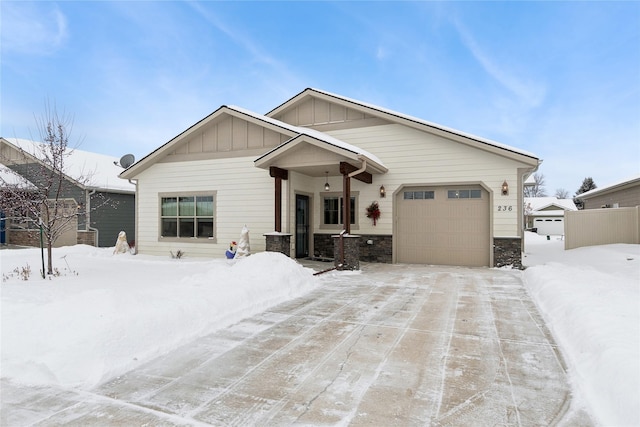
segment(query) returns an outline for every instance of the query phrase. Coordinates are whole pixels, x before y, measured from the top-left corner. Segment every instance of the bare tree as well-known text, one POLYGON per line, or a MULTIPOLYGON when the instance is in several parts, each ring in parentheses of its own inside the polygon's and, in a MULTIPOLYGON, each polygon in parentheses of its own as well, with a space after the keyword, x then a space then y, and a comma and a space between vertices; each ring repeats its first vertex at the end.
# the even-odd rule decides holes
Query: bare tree
POLYGON ((24 218, 29 218, 38 223, 47 248, 47 274, 53 274, 52 249, 55 242, 68 228, 74 226, 79 215, 84 215, 75 199, 63 197, 71 188, 88 184, 91 175, 79 176, 71 178, 66 174, 66 161, 73 151, 69 146, 69 137, 72 127, 72 117, 65 114, 60 115, 47 103, 42 117, 35 119, 42 143, 27 147, 19 147, 18 152, 2 152, 1 162, 6 166, 4 176, 0 175, 0 180, 3 190, 3 196, 0 202, 0 207, 6 212, 11 212, 24 218), (11 171, 12 182, 8 182, 6 171, 11 171))
POLYGON ((555 196, 559 199, 565 199, 569 198, 570 194, 569 191, 563 188, 557 188, 555 192, 555 196))
POLYGON ((524 197, 546 197, 546 192, 544 188, 545 184, 545 179, 543 174, 539 173, 535 173, 533 177, 534 178, 534 182, 530 184, 526 184, 524 187, 524 197))

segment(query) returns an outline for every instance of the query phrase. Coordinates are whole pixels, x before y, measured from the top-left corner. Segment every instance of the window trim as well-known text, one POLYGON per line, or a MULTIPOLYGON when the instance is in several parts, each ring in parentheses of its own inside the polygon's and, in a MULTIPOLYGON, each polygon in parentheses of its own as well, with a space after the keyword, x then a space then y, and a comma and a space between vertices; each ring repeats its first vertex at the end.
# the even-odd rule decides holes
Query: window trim
MULTIPOLYGON (((336 224, 327 224, 324 222, 325 218, 324 212, 325 200, 327 198, 338 198, 339 200, 343 198, 343 192, 337 191, 335 192, 320 192, 320 216, 319 229, 324 230, 341 230, 345 227, 342 223, 336 224)), ((359 191, 351 191, 350 197, 355 199, 353 213, 355 222, 351 224, 351 230, 359 229, 359 191)), ((342 210, 340 210, 339 217, 342 217, 342 210)))
MULTIPOLYGON (((158 193, 158 206, 157 241, 161 242, 200 243, 217 243, 217 191, 186 191, 184 192, 166 192, 158 193), (176 198, 178 204, 181 197, 198 197, 200 196, 209 196, 213 198, 213 213, 212 217, 213 221, 213 237, 197 237, 193 236, 187 237, 162 236, 162 223, 163 219, 162 210, 162 202, 163 198, 176 198)), ((197 222, 196 207, 194 204, 194 231, 197 229, 197 222)), ((181 217, 175 216, 176 220, 181 217)), ((210 218, 207 216, 203 216, 203 218, 210 218)))

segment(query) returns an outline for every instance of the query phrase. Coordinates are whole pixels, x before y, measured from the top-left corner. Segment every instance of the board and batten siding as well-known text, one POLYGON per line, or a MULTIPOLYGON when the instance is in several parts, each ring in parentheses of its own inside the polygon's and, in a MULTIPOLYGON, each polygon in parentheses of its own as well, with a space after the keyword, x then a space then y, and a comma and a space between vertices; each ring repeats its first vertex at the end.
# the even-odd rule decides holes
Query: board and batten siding
POLYGON ((361 191, 361 211, 370 203, 369 199, 378 200, 382 214, 377 226, 373 226, 366 218, 358 232, 362 234, 391 234, 393 229, 393 216, 386 213, 392 212, 394 198, 391 194, 401 190, 402 186, 429 185, 435 186, 442 185, 481 184, 490 193, 492 232, 492 237, 518 237, 521 233, 518 218, 522 210, 522 201, 519 192, 518 168, 525 167, 522 163, 473 147, 435 135, 395 124, 364 128, 335 130, 327 133, 344 141, 359 147, 377 156, 390 171, 386 174, 373 176, 373 185, 352 184, 352 189, 361 191), (509 196, 501 196, 501 185, 506 180, 509 185, 509 196), (380 185, 384 185, 388 196, 381 200, 378 194, 380 185))
POLYGON ((116 245, 117 238, 120 231, 125 231, 128 241, 132 242, 135 238, 135 196, 131 194, 104 192, 99 192, 90 196, 91 198, 91 206, 100 206, 89 214, 91 227, 98 230, 97 241, 97 246, 102 247, 110 247, 116 245))
POLYGON ((240 157, 234 158, 166 163, 157 163, 140 174, 138 183, 138 225, 136 243, 139 253, 163 256, 168 256, 180 249, 187 257, 192 256, 222 258, 231 241, 239 241, 243 225, 248 226, 252 253, 264 251, 265 247, 264 233, 274 231, 274 184, 267 171, 254 167, 254 157, 240 157), (160 194, 173 193, 179 194, 191 192, 210 192, 215 194, 214 209, 214 241, 195 242, 183 241, 163 241, 160 237, 160 194))

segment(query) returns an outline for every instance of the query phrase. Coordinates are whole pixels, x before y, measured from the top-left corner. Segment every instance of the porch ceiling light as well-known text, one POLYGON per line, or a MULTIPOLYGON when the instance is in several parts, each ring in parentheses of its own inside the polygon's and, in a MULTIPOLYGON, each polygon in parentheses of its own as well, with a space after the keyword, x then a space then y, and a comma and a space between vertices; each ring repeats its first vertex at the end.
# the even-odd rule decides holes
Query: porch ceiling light
POLYGON ((328 182, 328 171, 325 172, 326 176, 326 181, 324 186, 324 190, 327 191, 331 190, 330 189, 330 184, 328 182))

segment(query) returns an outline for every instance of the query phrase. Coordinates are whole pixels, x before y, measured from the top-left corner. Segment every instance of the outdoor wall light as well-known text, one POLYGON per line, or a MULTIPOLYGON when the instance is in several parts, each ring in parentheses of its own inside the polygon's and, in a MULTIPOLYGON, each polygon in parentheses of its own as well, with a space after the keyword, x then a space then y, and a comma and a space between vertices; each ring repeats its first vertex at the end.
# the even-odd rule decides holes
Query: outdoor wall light
POLYGON ((331 190, 330 189, 330 184, 328 182, 328 171, 325 172, 326 176, 326 181, 324 186, 324 190, 327 191, 331 190))
POLYGON ((505 179, 501 187, 501 191, 503 196, 507 196, 509 193, 509 189, 508 184, 505 179))
POLYGON ((379 191, 380 196, 381 198, 385 198, 386 196, 386 191, 383 185, 381 185, 379 191))

